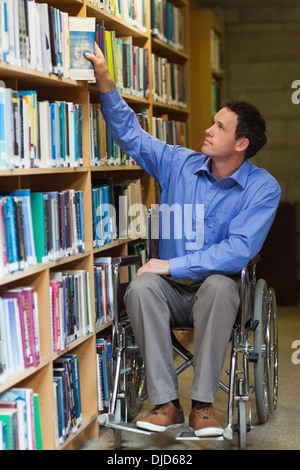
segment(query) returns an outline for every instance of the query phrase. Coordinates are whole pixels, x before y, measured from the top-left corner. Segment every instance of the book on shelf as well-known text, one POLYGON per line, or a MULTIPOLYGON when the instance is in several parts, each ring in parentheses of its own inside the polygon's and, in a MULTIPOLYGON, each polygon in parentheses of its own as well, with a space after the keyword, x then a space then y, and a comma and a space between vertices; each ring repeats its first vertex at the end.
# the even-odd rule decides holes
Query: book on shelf
POLYGON ((109 243, 117 238, 117 223, 115 209, 113 186, 112 179, 106 179, 92 182, 92 202, 93 224, 93 244, 95 248, 109 243))
POLYGON ((89 17, 77 17, 69 16, 69 37, 70 59, 70 78, 77 80, 85 80, 94 81, 94 67, 92 62, 85 57, 85 53, 88 52, 94 54, 95 48, 95 18, 89 17))
POLYGON ((0 168, 28 168, 75 167, 83 165, 82 142, 82 113, 81 104, 64 101, 51 101, 47 100, 39 101, 35 90, 16 91, 9 88, 0 87, 0 168))
POLYGON ((151 135, 171 145, 178 145, 186 147, 188 146, 187 135, 187 124, 181 121, 171 120, 169 119, 168 115, 164 114, 164 115, 156 117, 151 117, 150 131, 151 135))
MULTIPOLYGON (((105 271, 106 287, 106 295, 107 307, 104 308, 107 309, 107 314, 104 321, 106 321, 114 316, 115 308, 114 286, 113 285, 113 273, 111 261, 111 257, 94 257, 94 266, 99 267, 105 271)), ((103 296, 103 290, 102 293, 103 296)))
POLYGON ((124 0, 120 1, 112 0, 90 0, 90 3, 101 9, 103 9, 112 15, 136 27, 142 31, 146 32, 146 0, 124 0))
POLYGON ((83 204, 83 192, 71 189, 60 191, 36 192, 31 192, 31 199, 33 218, 33 233, 35 242, 37 247, 37 258, 38 262, 53 261, 81 252, 85 251, 84 217, 83 204))
POLYGON ((61 444, 66 440, 68 436, 77 431, 82 422, 81 394, 80 390, 79 369, 79 364, 76 354, 72 355, 64 355, 54 361, 53 364, 54 401, 56 405, 55 416, 55 421, 56 425, 55 432, 57 445, 61 444))
POLYGON ((152 95, 155 100, 161 103, 175 106, 183 108, 186 108, 187 104, 186 98, 185 75, 185 71, 183 66, 169 61, 164 57, 156 56, 158 55, 152 53, 151 58, 152 68, 151 66, 152 89, 152 95))
POLYGON ((62 12, 54 7, 50 7, 47 3, 39 3, 34 0, 1 0, 1 6, 0 25, 2 38, 0 48, 0 59, 4 62, 48 73, 55 73, 68 77, 69 73, 69 50, 68 43, 69 29, 68 25, 69 17, 68 13, 62 12))
POLYGON ((0 383, 3 383, 9 376, 20 373, 26 368, 33 366, 37 366, 40 362, 40 346, 39 323, 38 296, 33 287, 27 286, 12 289, 5 291, 0 291, 0 334, 1 338, 0 363, 0 383))
POLYGON ((4 418, 7 424, 6 437, 6 448, 9 450, 43 450, 43 445, 41 431, 39 396, 30 388, 19 388, 15 387, 7 390, 0 395, 0 423, 4 418))
POLYGON ((52 351, 57 352, 61 351, 69 345, 72 341, 90 333, 93 331, 91 296, 90 273, 84 270, 66 270, 63 272, 51 271, 50 276, 50 303, 52 351))
POLYGON ((163 0, 151 0, 150 4, 151 6, 151 33, 153 36, 166 43, 170 46, 180 51, 184 51, 184 19, 181 10, 170 2, 163 0))
POLYGON ((25 269, 35 265, 37 261, 33 233, 33 226, 30 196, 30 190, 15 190, 13 191, 5 191, 0 194, 0 242, 2 249, 0 258, 2 262, 0 266, 0 275, 3 275, 25 269))
POLYGON ((111 74, 115 81, 119 91, 139 97, 147 99, 149 94, 148 73, 148 49, 134 45, 132 36, 120 36, 116 37, 116 32, 105 29, 105 21, 99 21, 96 25, 96 39, 97 43, 104 54, 108 66, 111 74))
POLYGON ((105 407, 107 407, 109 403, 109 399, 112 387, 112 382, 111 347, 111 342, 110 338, 98 338, 96 341, 97 367, 97 385, 98 407, 98 411, 103 411, 105 407))

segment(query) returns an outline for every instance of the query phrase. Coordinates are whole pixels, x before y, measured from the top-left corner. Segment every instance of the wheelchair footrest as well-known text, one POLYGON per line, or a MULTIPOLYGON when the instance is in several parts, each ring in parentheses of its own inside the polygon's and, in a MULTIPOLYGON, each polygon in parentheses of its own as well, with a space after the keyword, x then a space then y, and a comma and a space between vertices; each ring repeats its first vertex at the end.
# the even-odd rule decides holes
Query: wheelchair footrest
POLYGON ((105 414, 99 415, 98 420, 99 424, 112 428, 117 429, 124 431, 128 431, 142 434, 149 435, 156 434, 156 432, 154 432, 142 429, 137 427, 135 424, 122 421, 115 421, 114 419, 114 415, 111 413, 107 413, 109 414, 105 414))
POLYGON ((224 439, 224 437, 223 436, 207 437, 196 437, 193 431, 188 431, 186 432, 182 432, 176 435, 176 440, 196 440, 200 441, 207 440, 212 440, 223 441, 224 439))

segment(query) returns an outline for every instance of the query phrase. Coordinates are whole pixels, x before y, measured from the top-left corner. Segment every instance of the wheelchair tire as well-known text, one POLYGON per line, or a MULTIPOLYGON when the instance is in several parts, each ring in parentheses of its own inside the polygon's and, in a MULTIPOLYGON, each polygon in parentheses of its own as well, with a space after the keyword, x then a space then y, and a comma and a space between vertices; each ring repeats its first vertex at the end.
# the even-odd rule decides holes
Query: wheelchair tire
POLYGON ((277 306, 275 292, 273 288, 269 288, 268 294, 269 308, 269 314, 270 336, 270 347, 269 352, 270 352, 268 360, 269 366, 269 408, 271 413, 274 412, 277 406, 278 394, 278 336, 277 313, 277 306))
POLYGON ((254 304, 254 321, 258 321, 258 325, 254 333, 254 351, 257 355, 257 361, 254 365, 255 396, 257 415, 260 423, 266 423, 269 417, 269 389, 270 379, 269 375, 270 369, 268 361, 270 344, 269 332, 270 328, 268 320, 268 292, 266 283, 263 279, 259 279, 256 285, 254 304))
POLYGON ((239 450, 246 450, 247 434, 247 427, 246 412, 246 408, 245 403, 243 400, 239 400, 237 405, 238 409, 238 424, 237 428, 239 445, 239 450))
POLYGON ((127 420, 132 421, 136 416, 140 410, 142 403, 141 398, 146 392, 146 383, 145 368, 143 359, 141 355, 140 351, 136 345, 135 339, 133 335, 132 331, 130 331, 131 338, 130 339, 130 344, 136 346, 133 348, 128 350, 126 354, 126 363, 127 368, 131 371, 128 375, 127 390, 127 398, 126 403, 127 411, 127 420))

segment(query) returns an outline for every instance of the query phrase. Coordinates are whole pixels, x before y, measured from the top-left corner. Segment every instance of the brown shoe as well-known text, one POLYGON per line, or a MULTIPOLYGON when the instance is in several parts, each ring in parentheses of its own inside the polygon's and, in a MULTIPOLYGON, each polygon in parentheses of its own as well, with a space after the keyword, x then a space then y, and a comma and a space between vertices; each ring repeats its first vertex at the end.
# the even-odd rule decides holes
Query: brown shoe
POLYGON ((189 417, 189 426, 194 429, 195 436, 199 437, 203 437, 210 436, 208 437, 217 436, 221 436, 223 433, 223 429, 216 419, 212 404, 208 403, 203 403, 199 402, 192 410, 189 417))
POLYGON ((150 412, 148 416, 137 421, 136 424, 137 427, 146 429, 152 431, 156 431, 160 432, 164 431, 169 428, 174 427, 181 426, 184 422, 184 414, 182 408, 178 409, 172 402, 168 402, 168 403, 160 405, 156 405, 154 409, 150 412))

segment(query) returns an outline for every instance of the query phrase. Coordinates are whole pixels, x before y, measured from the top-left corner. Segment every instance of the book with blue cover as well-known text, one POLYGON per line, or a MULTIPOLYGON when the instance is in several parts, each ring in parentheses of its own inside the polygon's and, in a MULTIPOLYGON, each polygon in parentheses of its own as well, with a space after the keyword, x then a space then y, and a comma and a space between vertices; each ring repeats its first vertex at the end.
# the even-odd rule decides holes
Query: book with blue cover
POLYGON ((69 36, 70 58, 70 78, 76 80, 83 80, 94 81, 94 67, 91 61, 90 61, 85 57, 85 53, 88 52, 94 54, 95 48, 95 18, 87 17, 75 17, 69 16, 69 36))

